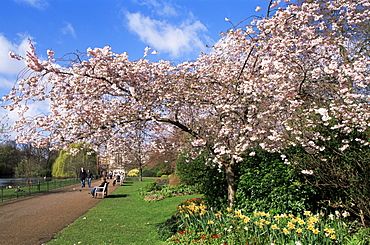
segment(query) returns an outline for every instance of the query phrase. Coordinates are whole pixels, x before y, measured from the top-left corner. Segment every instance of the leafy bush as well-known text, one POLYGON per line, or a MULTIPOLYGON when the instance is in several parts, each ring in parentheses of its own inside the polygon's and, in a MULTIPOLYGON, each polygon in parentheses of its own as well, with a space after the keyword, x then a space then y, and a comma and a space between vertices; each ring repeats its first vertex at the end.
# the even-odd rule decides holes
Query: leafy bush
POLYGON ((147 182, 143 188, 141 188, 141 192, 149 192, 157 190, 161 189, 160 188, 159 184, 156 182, 148 182, 148 184, 147 182))
POLYGON ((139 169, 133 169, 129 171, 127 175, 129 177, 138 177, 139 175, 139 169))
POLYGON ((366 222, 370 225, 370 186, 369 181, 363 181, 370 179, 370 166, 369 162, 370 156, 370 147, 361 140, 370 138, 370 130, 365 131, 353 130, 349 133, 344 133, 339 129, 332 129, 330 124, 329 126, 321 126, 321 134, 329 140, 314 142, 322 149, 318 152, 310 150, 309 147, 292 147, 284 152, 290 161, 295 163, 294 167, 304 170, 308 170, 311 174, 305 175, 309 183, 320 187, 320 200, 330 200, 330 205, 335 207, 339 205, 361 218, 364 226, 366 222))
POLYGON ((352 235, 347 237, 345 237, 346 242, 343 244, 352 245, 365 245, 370 244, 370 228, 366 228, 362 229, 356 230, 356 232, 352 232, 352 235))
POLYGON ((236 207, 251 212, 262 209, 272 213, 291 212, 295 213, 313 209, 316 195, 316 190, 302 182, 301 173, 285 163, 281 159, 280 154, 271 153, 260 151, 254 156, 250 157, 248 156, 244 157, 244 161, 239 166, 238 172, 239 178, 237 185, 236 200, 236 207))
POLYGON ((12 167, 4 163, 0 163, 0 176, 11 176, 13 172, 13 171, 12 167))
POLYGON ((158 230, 158 237, 163 241, 165 241, 170 237, 176 233, 179 229, 181 223, 176 215, 172 215, 170 219, 168 219, 163 223, 159 225, 158 230))
MULTIPOLYGON (((235 207, 244 208, 248 211, 252 212, 261 208, 270 212, 298 212, 309 209, 314 210, 318 199, 317 190, 313 187, 307 185, 299 171, 284 163, 279 154, 265 152, 261 150, 254 156, 245 155, 243 162, 239 163, 235 169, 236 175, 236 200, 235 207)), ((182 182, 193 186, 198 189, 200 193, 204 194, 205 202, 214 208, 219 209, 226 208, 227 202, 227 185, 223 168, 219 169, 213 168, 205 163, 209 156, 205 151, 194 159, 187 156, 185 151, 178 159, 177 164, 177 172, 182 182)))
POLYGON ((206 160, 209 158, 209 154, 205 150, 201 154, 194 159, 188 156, 187 157, 187 152, 183 152, 179 157, 177 161, 177 171, 176 173, 179 177, 182 183, 193 186, 198 193, 204 194, 205 200, 208 204, 214 207, 220 208, 226 205, 227 195, 227 189, 224 187, 227 186, 224 172, 221 168, 221 171, 211 166, 206 164, 206 160))
POLYGON ((157 177, 157 175, 155 171, 150 169, 143 169, 142 176, 145 177, 157 177))
POLYGON ((139 193, 143 198, 146 202, 158 201, 168 197, 187 195, 190 195, 196 193, 192 187, 190 186, 184 185, 174 186, 162 185, 162 186, 157 182, 151 182, 147 184, 142 188, 141 188, 139 193))

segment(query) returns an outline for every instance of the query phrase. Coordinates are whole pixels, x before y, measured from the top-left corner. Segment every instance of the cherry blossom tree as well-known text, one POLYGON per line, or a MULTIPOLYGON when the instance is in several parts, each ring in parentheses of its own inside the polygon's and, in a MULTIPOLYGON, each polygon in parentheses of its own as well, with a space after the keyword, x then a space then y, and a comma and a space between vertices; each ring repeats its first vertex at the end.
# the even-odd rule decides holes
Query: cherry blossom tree
MULTIPOLYGON (((317 142, 327 140, 315 126, 327 124, 345 134, 353 130, 364 131, 368 128, 370 115, 368 91, 369 79, 368 30, 360 24, 368 20, 370 5, 368 0, 333 0, 324 4, 320 1, 310 0, 299 5, 291 4, 285 8, 279 7, 279 1, 271 1, 270 6, 276 9, 270 17, 257 19, 244 28, 229 30, 214 47, 214 52, 200 55, 196 61, 173 65, 168 61, 151 62, 145 57, 136 61, 130 61, 126 53, 118 54, 111 51, 110 47, 87 49, 88 59, 78 59, 67 67, 61 67, 54 59, 54 52, 48 51, 49 58, 45 62, 39 59, 32 44, 25 58, 27 64, 35 73, 21 80, 5 99, 9 104, 5 106, 10 110, 19 110, 20 119, 16 123, 13 129, 19 132, 18 142, 31 142, 41 147, 50 142, 54 148, 67 147, 72 143, 85 142, 95 145, 116 145, 115 140, 123 141, 126 132, 138 122, 151 122, 152 127, 162 124, 171 125, 189 134, 194 147, 207 147, 214 157, 209 162, 225 169, 228 186, 229 205, 233 205, 235 192, 234 166, 240 162, 242 153, 249 149, 260 148, 270 151, 277 151, 290 145, 301 145, 315 151, 321 150, 317 142), (28 102, 50 99, 50 113, 32 118, 25 117, 28 102)), ((367 145, 369 139, 356 139, 367 145)), ((11 54, 15 58, 22 58, 11 54)))
POLYGON ((151 138, 148 130, 147 130, 144 122, 139 121, 132 125, 132 127, 124 133, 120 134, 114 135, 115 139, 109 141, 105 147, 106 149, 104 153, 109 156, 120 155, 123 161, 124 168, 127 169, 127 167, 131 166, 131 168, 139 168, 139 181, 142 181, 142 169, 144 165, 148 162, 149 158, 149 154, 152 149, 151 144, 151 138))

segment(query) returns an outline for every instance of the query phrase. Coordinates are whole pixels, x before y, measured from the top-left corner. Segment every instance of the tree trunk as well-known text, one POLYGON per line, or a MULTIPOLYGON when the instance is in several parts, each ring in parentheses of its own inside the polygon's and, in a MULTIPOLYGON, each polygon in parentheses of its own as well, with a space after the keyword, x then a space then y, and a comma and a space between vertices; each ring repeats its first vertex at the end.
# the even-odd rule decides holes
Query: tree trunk
POLYGON ((142 182, 142 164, 140 160, 139 163, 139 181, 142 182))
POLYGON ((226 164, 226 176, 228 191, 228 207, 231 208, 233 207, 235 200, 235 196, 236 192, 235 187, 235 178, 234 167, 235 161, 232 157, 229 164, 226 164))

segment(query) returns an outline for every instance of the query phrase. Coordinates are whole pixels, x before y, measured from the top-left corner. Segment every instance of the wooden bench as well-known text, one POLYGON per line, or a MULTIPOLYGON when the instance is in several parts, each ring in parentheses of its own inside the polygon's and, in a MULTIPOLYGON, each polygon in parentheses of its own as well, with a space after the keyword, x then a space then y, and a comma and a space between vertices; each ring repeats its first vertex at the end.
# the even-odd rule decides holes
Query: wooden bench
POLYGON ((99 195, 102 199, 108 195, 108 186, 109 182, 108 182, 106 183, 105 183, 104 187, 95 186, 94 198, 97 198, 99 195))

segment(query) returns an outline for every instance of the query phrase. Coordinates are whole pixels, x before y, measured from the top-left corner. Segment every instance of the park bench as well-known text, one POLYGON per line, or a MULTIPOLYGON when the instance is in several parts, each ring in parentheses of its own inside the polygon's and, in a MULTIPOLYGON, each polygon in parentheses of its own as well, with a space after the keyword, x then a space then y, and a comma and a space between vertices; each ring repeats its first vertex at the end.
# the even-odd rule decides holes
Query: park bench
POLYGON ((125 175, 121 176, 123 175, 117 175, 114 180, 113 185, 114 185, 118 184, 122 186, 125 180, 125 175))
POLYGON ((102 199, 108 195, 108 186, 109 182, 108 182, 106 183, 105 183, 104 187, 95 186, 97 187, 95 187, 94 198, 97 198, 99 195, 102 199))

